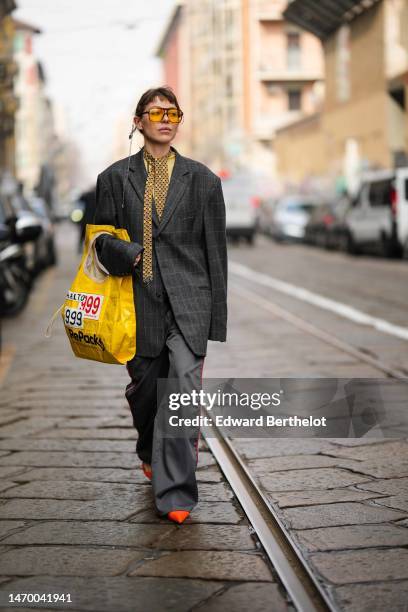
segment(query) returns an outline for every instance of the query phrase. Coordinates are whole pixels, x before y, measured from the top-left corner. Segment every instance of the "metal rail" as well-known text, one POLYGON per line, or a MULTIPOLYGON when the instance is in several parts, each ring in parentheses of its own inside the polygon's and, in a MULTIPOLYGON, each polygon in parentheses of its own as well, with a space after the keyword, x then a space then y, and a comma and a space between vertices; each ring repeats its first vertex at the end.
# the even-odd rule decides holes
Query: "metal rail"
MULTIPOLYGON (((216 425, 201 427, 206 442, 240 503, 265 551, 287 592, 299 612, 339 612, 337 607, 319 583, 275 510, 263 493, 240 456, 235 450, 230 440, 224 437, 216 425)), ((393 367, 328 333, 257 294, 232 283, 233 290, 244 298, 287 321, 297 328, 354 357, 393 378, 407 381, 407 372, 393 367)))
POLYGON ((301 554, 273 508, 264 495, 228 439, 224 438, 216 425, 202 427, 205 440, 241 505, 263 547, 279 578, 286 589, 298 612, 339 612, 328 597, 305 562, 301 554))

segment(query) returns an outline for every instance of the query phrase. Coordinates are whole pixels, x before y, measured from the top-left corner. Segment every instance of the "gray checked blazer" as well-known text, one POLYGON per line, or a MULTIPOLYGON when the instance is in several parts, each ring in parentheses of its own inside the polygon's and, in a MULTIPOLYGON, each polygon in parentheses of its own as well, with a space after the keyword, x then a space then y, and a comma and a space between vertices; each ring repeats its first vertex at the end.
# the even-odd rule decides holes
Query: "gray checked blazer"
POLYGON ((136 341, 136 356, 156 357, 165 346, 165 314, 169 302, 184 339, 195 354, 201 356, 206 354, 208 340, 226 341, 227 311, 227 261, 225 207, 220 178, 204 165, 181 155, 171 146, 176 156, 170 180, 164 211, 160 222, 153 205, 153 282, 143 284, 141 263, 134 267, 136 256, 143 251, 143 200, 147 174, 143 159, 143 148, 136 154, 115 163, 98 175, 94 224, 107 224, 127 228, 131 243, 106 235, 98 237, 96 245, 99 260, 111 275, 133 275, 134 296, 137 324, 136 341), (130 160, 128 179, 125 185, 125 201, 122 209, 123 186, 128 160, 130 160))

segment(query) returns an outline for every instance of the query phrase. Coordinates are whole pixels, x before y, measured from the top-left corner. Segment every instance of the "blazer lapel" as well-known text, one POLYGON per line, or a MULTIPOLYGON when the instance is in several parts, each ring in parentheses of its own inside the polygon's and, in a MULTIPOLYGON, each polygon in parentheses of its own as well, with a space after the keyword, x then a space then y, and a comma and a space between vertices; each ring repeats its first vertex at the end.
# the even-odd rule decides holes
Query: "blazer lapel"
MULTIPOLYGON (((176 155, 168 189, 163 215, 160 222, 154 205, 153 208, 153 221, 158 228, 156 236, 164 229, 180 202, 187 184, 187 178, 186 176, 189 172, 188 167, 184 159, 173 146, 171 148, 176 155)), ((143 206, 144 198, 144 192, 147 174, 143 159, 143 149, 142 149, 132 157, 129 169, 129 180, 143 206)))

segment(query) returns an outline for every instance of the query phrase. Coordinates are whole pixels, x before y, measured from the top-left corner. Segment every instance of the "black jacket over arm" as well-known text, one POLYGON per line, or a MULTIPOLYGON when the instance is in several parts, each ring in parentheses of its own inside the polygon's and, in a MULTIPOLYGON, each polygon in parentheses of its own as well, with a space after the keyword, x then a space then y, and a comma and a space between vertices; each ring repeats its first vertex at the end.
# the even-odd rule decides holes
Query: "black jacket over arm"
POLYGON ((127 228, 130 238, 130 243, 108 236, 99 236, 96 244, 99 260, 112 275, 133 275, 134 296, 137 322, 136 353, 141 356, 156 357, 165 345, 165 326, 166 298, 170 303, 177 323, 187 343, 196 355, 206 355, 207 340, 225 341, 227 320, 227 256, 225 222, 225 208, 220 179, 204 165, 181 155, 172 147, 176 155, 163 214, 160 223, 153 206, 153 281, 147 284, 142 283, 142 265, 133 266, 137 255, 143 251, 143 205, 144 191, 147 174, 143 160, 143 149, 131 157, 128 178, 125 187, 125 203, 122 209, 123 186, 126 173, 127 158, 112 165, 97 177, 97 205, 94 223, 127 228))
MULTIPOLYGON (((142 246, 134 242, 128 243, 117 239, 112 236, 106 235, 98 238, 96 244, 99 261, 106 267, 110 274, 119 276, 132 274, 136 257, 143 250, 142 246)), ((110 187, 103 175, 98 175, 96 191, 97 208, 95 216, 95 222, 99 225, 112 225, 118 228, 123 227, 122 216, 117 212, 110 187)))

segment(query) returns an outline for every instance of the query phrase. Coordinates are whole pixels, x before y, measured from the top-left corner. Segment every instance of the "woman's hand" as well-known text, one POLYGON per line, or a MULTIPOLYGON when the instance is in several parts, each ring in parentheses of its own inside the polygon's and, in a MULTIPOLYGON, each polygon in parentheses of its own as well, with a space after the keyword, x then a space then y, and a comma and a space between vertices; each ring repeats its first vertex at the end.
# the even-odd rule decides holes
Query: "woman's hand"
POLYGON ((141 253, 139 253, 136 258, 134 264, 135 267, 139 262, 141 258, 141 253))

